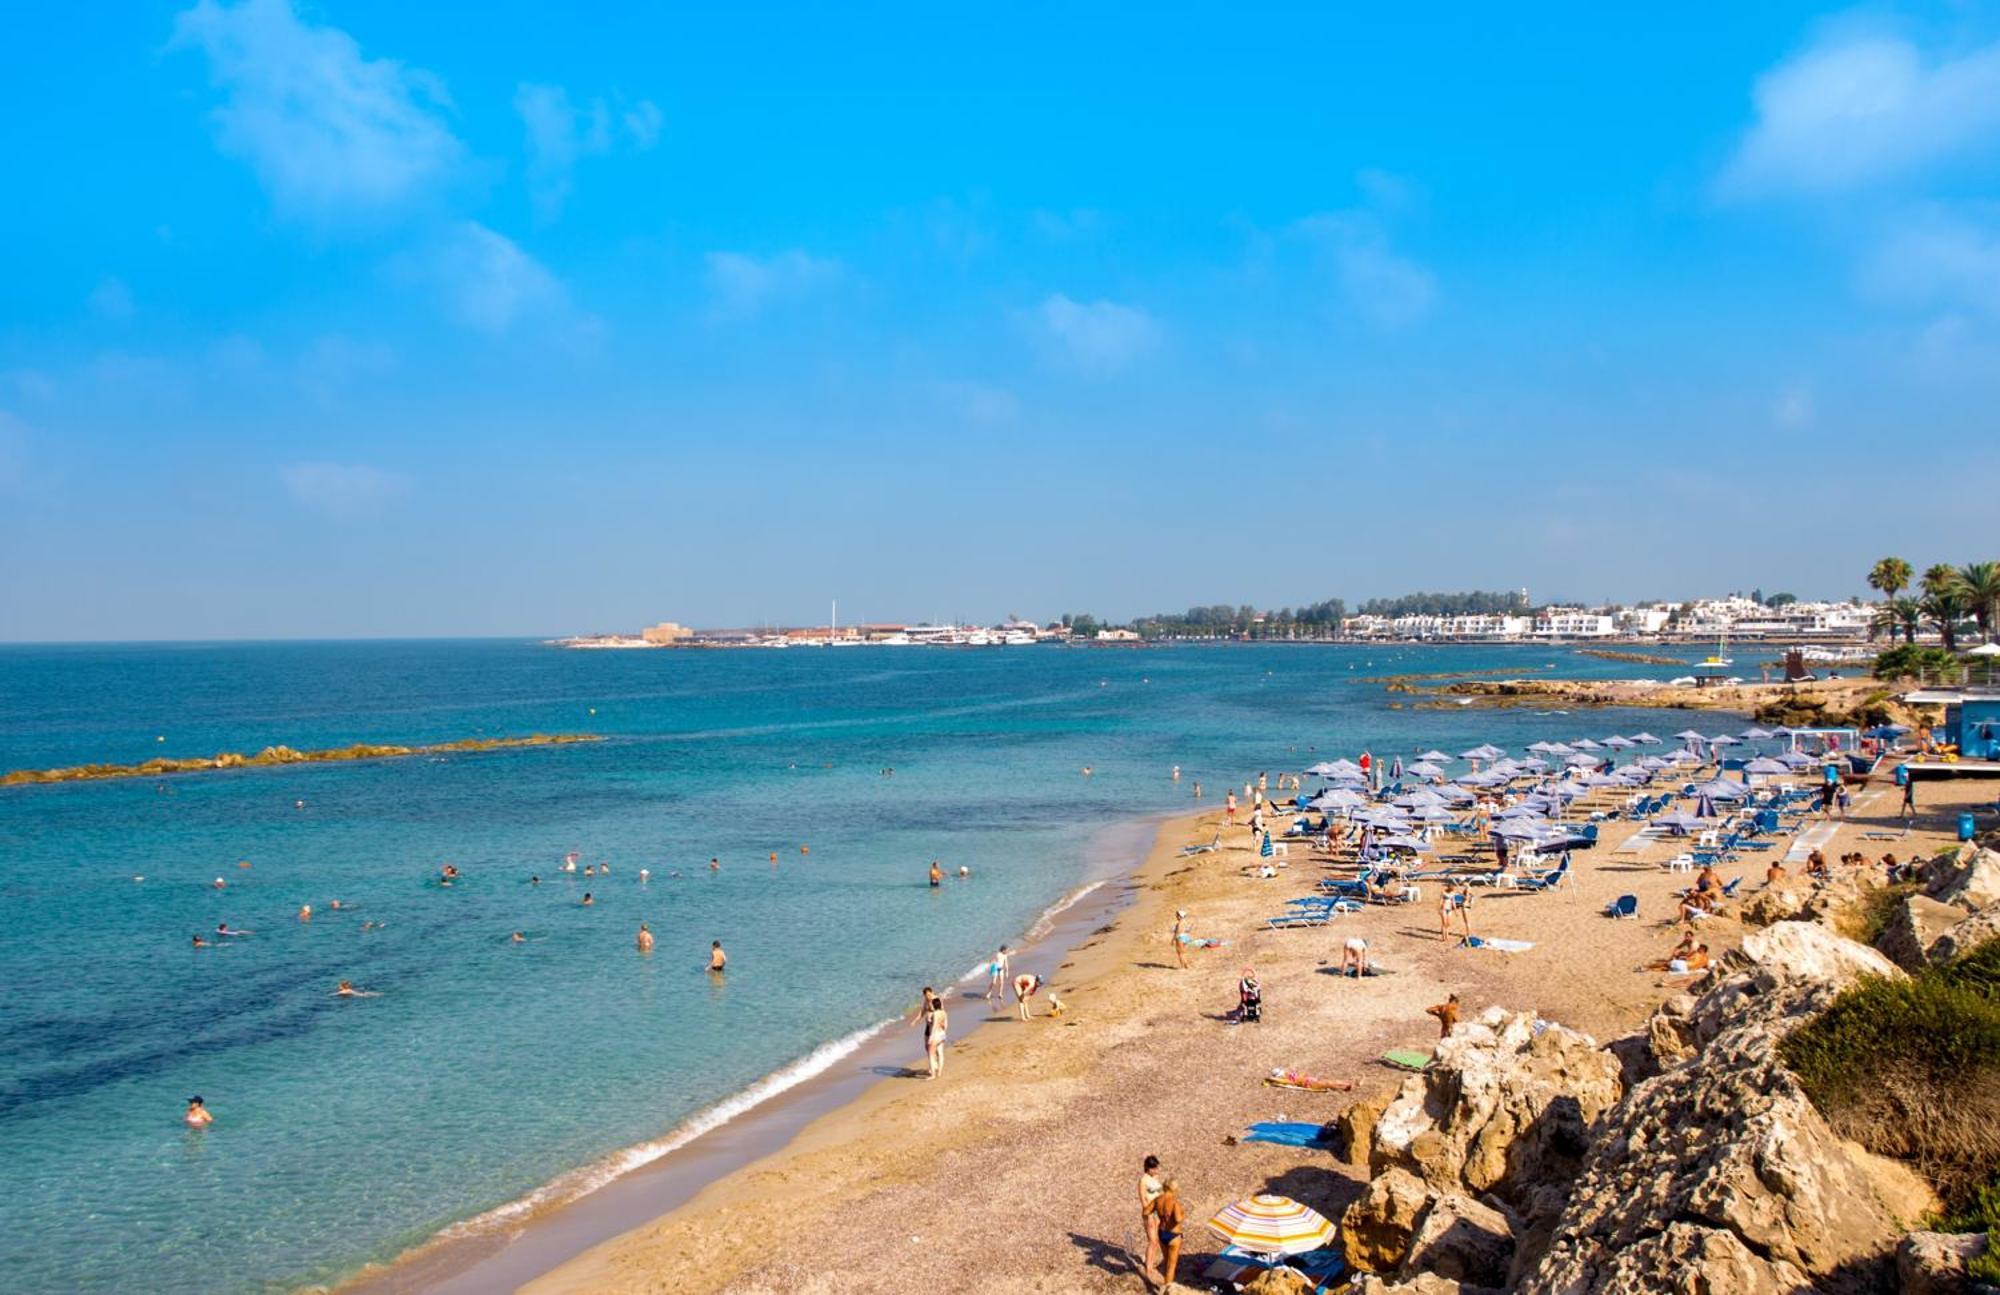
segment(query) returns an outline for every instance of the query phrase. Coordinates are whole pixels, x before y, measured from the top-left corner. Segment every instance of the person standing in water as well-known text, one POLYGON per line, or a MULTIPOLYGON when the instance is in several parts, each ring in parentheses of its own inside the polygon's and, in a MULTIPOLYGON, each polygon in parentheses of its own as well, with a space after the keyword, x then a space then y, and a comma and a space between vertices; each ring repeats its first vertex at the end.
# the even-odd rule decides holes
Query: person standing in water
POLYGON ((726 970, 727 956, 719 940, 712 941, 710 957, 707 970, 713 973, 721 973, 726 970))
POLYGON ((940 887, 943 876, 939 863, 934 860, 930 866, 928 877, 930 887, 935 888, 940 887))
POLYGON ((203 1098, 198 1095, 189 1098, 183 1121, 189 1128, 203 1129, 213 1124, 214 1116, 205 1106, 203 1098))
POLYGON ((990 1001, 1002 998, 1010 963, 1009 947, 1003 944, 999 948, 989 967, 989 984, 985 997, 990 1001))
POLYGON ((638 951, 642 953, 650 953, 653 949, 655 941, 647 923, 641 921, 636 937, 636 946, 638 951))

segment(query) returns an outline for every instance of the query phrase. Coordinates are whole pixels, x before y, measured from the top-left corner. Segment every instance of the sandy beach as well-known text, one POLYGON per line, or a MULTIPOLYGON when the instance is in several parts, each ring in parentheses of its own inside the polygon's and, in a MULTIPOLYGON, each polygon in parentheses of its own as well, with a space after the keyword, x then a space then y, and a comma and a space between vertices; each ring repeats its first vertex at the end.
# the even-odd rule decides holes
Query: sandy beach
MULTIPOLYGON (((1324 927, 1268 931, 1262 924, 1321 874, 1301 845, 1276 879, 1246 873, 1254 858, 1247 832, 1225 832, 1223 851, 1184 859, 1181 848, 1216 836, 1221 814, 1212 810, 1170 821, 1133 879, 1132 904, 1075 948, 1052 980, 1069 1013, 1050 1020, 1041 1000, 1037 1020, 968 995, 949 1004, 959 1040, 950 1047, 944 1078, 926 1083, 912 1030, 905 1074, 816 1121, 788 1146, 708 1186, 690 1202, 614 1240, 595 1247, 526 1286, 540 1295, 560 1292, 1131 1291, 1141 1288, 1131 1250, 1140 1235, 1132 1191, 1140 1159, 1156 1153, 1178 1178, 1192 1221, 1257 1190, 1283 1192, 1334 1217, 1359 1189, 1361 1176, 1327 1152, 1236 1142, 1255 1120, 1332 1121, 1351 1101, 1395 1087, 1400 1075, 1377 1060, 1386 1048, 1425 1048, 1437 1037, 1436 1023, 1423 1013, 1456 991, 1469 1017, 1490 1004, 1534 1010, 1604 1041, 1635 1028, 1656 1003, 1682 986, 1646 968, 1676 940, 1674 892, 1689 876, 1661 866, 1678 846, 1658 841, 1618 850, 1633 829, 1609 822, 1598 850, 1578 854, 1573 884, 1546 895, 1480 893, 1471 920, 1476 934, 1534 942, 1517 954, 1462 948, 1440 938, 1434 890, 1413 906, 1373 907, 1324 927), (1292 1067, 1355 1083, 1353 1094, 1299 1092, 1261 1082, 1275 1067, 1292 1067), (1190 968, 1175 968, 1168 933, 1178 907, 1191 911, 1193 932, 1228 946, 1189 955, 1190 968), (1342 941, 1355 934, 1368 940, 1382 974, 1359 981, 1335 976, 1342 941), (1244 967, 1254 967, 1264 986, 1265 1018, 1257 1025, 1229 1020, 1244 967), (1640 896, 1639 921, 1610 921, 1602 909, 1620 894, 1640 896)), ((1723 867, 1724 878, 1747 874, 1740 900, 1700 935, 1720 955, 1745 931, 1731 915, 1763 884, 1764 867, 1789 845, 1817 844, 1830 855, 1931 852, 1950 844, 1954 806, 1992 797, 1982 783, 1925 784, 1924 812, 1906 836, 1886 771, 1859 792, 1846 820, 1807 824, 1806 839, 1723 867)), ((1180 1270, 1184 1285, 1214 1251, 1199 1226, 1180 1270)))

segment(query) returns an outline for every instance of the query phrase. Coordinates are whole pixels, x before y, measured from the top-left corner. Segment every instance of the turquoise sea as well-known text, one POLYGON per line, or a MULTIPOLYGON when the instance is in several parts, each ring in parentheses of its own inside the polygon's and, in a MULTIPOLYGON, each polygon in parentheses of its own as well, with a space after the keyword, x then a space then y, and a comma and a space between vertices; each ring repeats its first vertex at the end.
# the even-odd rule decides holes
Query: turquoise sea
POLYGON ((9 1291, 260 1291, 330 1281, 545 1188, 573 1189, 655 1152, 693 1117, 722 1118, 761 1079, 837 1063, 844 1041, 908 1008, 919 985, 952 981, 1111 861, 1090 858, 1093 833, 1107 823, 1190 808, 1189 793, 1332 756, 1629 732, 1660 720, 1647 712, 1396 711, 1372 674, 1468 669, 1628 677, 1672 672, 1549 649, 1213 645, 1138 650, 876 648, 725 652, 564 651, 519 641, 0 647, 0 770, 370 741, 414 743, 554 731, 603 734, 589 745, 0 790, 0 1164, 0 1272, 9 1291), (190 1095, 204 1095, 218 1122, 193 1133, 179 1119, 190 1095), (256 934, 198 951, 189 938, 222 922, 256 934), (924 876, 932 858, 974 874, 933 891, 924 876), (730 951, 726 983, 700 971, 713 938, 730 951), (642 919, 659 940, 650 958, 633 949, 642 919), (379 996, 334 998, 343 977, 379 996), (447 860, 463 879, 436 884, 447 860))

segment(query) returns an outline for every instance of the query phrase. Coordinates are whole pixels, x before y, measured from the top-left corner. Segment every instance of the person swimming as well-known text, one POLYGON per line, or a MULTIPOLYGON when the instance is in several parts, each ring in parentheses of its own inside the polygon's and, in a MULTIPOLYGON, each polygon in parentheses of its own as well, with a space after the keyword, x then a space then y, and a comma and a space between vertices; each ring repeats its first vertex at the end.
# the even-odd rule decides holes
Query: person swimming
POLYGON ((710 871, 719 871, 720 867, 719 860, 713 856, 709 862, 708 866, 710 871))
POLYGON ((641 922, 636 937, 636 948, 643 953, 650 953, 654 946, 654 938, 646 922, 641 922))
POLYGON ((593 865, 585 865, 582 875, 586 878, 591 878, 595 876, 596 872, 593 865))
POLYGON ((203 938, 198 932, 192 936, 192 948, 207 948, 212 947, 210 943, 203 938))
POLYGON ((532 874, 530 880, 531 886, 538 886, 541 884, 541 880, 538 874, 532 874))
POLYGON ((643 885, 649 883, 650 877, 650 870, 642 867, 639 873, 639 879, 643 885))
POLYGON ((726 970, 727 956, 719 940, 712 941, 710 957, 707 970, 713 973, 721 973, 726 970))
POLYGON ((206 1108, 203 1097, 197 1095, 189 1098, 186 1110, 183 1117, 185 1123, 189 1128, 203 1129, 214 1123, 214 1115, 206 1108))
POLYGON ((350 980, 340 980, 334 992, 335 996, 350 998, 369 997, 378 996, 377 992, 359 989, 353 985, 350 980))
POLYGON ((312 906, 308 903, 302 905, 297 914, 298 920, 303 921, 310 921, 312 917, 312 906))
POLYGON ((226 922, 218 923, 216 934, 221 937, 234 937, 255 935, 253 931, 238 929, 231 929, 226 922))
POLYGON ((594 895, 590 892, 585 892, 581 900, 581 906, 594 906, 594 895))
POLYGON ((518 931, 514 931, 510 937, 510 942, 518 944, 527 942, 524 932, 518 931))

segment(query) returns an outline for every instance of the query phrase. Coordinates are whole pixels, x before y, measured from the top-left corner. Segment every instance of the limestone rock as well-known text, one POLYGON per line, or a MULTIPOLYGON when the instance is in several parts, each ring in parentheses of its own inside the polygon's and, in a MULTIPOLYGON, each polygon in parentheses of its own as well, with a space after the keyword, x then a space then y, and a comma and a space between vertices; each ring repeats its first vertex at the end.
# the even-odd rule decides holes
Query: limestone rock
POLYGON ((1897 1251, 1896 1267, 1899 1286, 1904 1295, 1963 1295, 1978 1288, 1966 1271, 1968 1262, 1986 1250, 1990 1240, 1985 1233, 1952 1234, 1920 1231, 1906 1235, 1897 1251))
POLYGON ((1961 864, 1943 885, 1932 891, 1933 897, 1968 912, 1974 912, 2000 902, 2000 854, 1990 849, 1980 849, 1961 864))
POLYGON ((1395 1167, 1415 1175, 1439 1193, 1494 1193, 1524 1214, 1553 1213, 1587 1146, 1589 1125, 1616 1103, 1623 1092, 1619 1061, 1588 1036, 1525 1014, 1491 1008, 1477 1021, 1465 1022, 1439 1045, 1433 1066, 1404 1083, 1374 1127, 1369 1164, 1377 1175, 1395 1167))
POLYGON ((1752 926, 1767 926, 1775 922, 1797 918, 1805 910, 1805 897, 1802 892, 1788 887, 1769 887, 1759 891, 1746 902, 1740 915, 1744 924, 1752 926))
POLYGON ((1314 1283, 1295 1270, 1281 1267, 1262 1271, 1245 1283, 1242 1289, 1243 1295, 1313 1295, 1314 1283))
POLYGON ((1339 1237, 1345 1259, 1351 1268, 1366 1272, 1395 1272, 1407 1253, 1417 1223, 1431 1201, 1432 1194, 1422 1180, 1402 1169, 1392 1168, 1372 1178, 1362 1196, 1350 1203, 1340 1219, 1339 1237))
POLYGON ((1634 1088, 1604 1122, 1558 1216, 1521 1241, 1511 1286, 1534 1293, 1661 1289, 1659 1274, 1675 1273, 1671 1289, 1752 1295, 1807 1290, 1856 1293, 1881 1289, 1903 1227, 1877 1187, 1877 1165, 1832 1132, 1777 1057, 1777 1041, 1807 1016, 1825 1006, 1859 969, 1902 975, 1881 955, 1814 925, 1788 921, 1748 938, 1772 937, 1750 951, 1745 969, 1719 979, 1687 1015, 1698 1056, 1634 1088))
POLYGON ((1669 998, 1658 1007, 1647 1022, 1647 1042, 1657 1070, 1665 1070, 1693 1055, 1697 1046, 1691 1019, 1695 1001, 1691 995, 1681 994, 1669 998))
POLYGON ((1842 987, 1865 975, 1901 978, 1903 972, 1881 952, 1841 936, 1825 926, 1813 922, 1783 921, 1746 935, 1739 950, 1728 956, 1736 964, 1748 963, 1770 986, 1796 980, 1842 987))
POLYGON ((1364 1275, 1351 1288, 1355 1295, 1498 1295, 1497 1291, 1448 1279, 1429 1273, 1423 1273, 1405 1281, 1389 1281, 1377 1276, 1364 1275))
POLYGON ((1928 950, 1932 963, 1941 963, 1962 955, 1993 939, 2000 938, 2000 904, 1994 904, 1955 924, 1940 934, 1928 950))
POLYGON ((1339 1116, 1337 1122, 1339 1153, 1343 1161, 1352 1167, 1365 1168, 1368 1162, 1369 1147, 1374 1128, 1393 1097, 1393 1092, 1382 1092, 1353 1103, 1339 1116))
POLYGON ((1456 1193, 1434 1197, 1418 1221, 1399 1273, 1406 1281, 1426 1272, 1453 1281, 1498 1286, 1505 1283, 1515 1248, 1514 1222, 1500 1211, 1479 1201, 1456 1193))
POLYGON ((1912 895, 1901 903, 1876 942, 1878 948, 1902 967, 1911 970, 1918 970, 1927 964, 1931 947, 1945 931, 1968 919, 1963 910, 1948 903, 1921 895, 1912 895))

